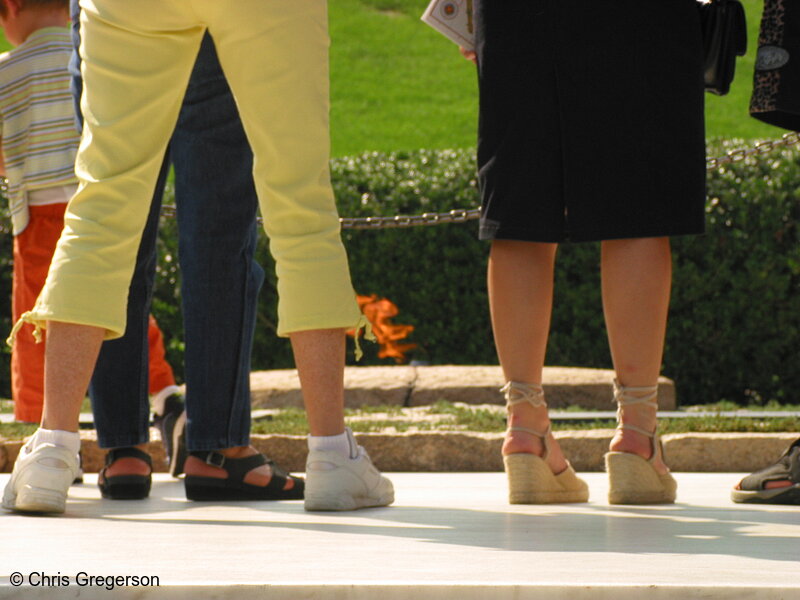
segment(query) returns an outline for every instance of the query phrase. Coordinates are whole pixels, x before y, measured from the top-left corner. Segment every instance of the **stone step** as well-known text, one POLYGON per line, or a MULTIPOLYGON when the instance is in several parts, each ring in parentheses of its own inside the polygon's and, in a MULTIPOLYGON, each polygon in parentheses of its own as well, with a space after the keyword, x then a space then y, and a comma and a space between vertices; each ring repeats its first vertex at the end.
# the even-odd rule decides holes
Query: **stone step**
MULTIPOLYGON (((362 433, 355 436, 367 450, 379 469, 389 472, 494 472, 504 470, 500 453, 503 437, 500 433, 442 432, 420 432, 416 433, 362 433)), ((798 433, 684 433, 664 435, 662 439, 668 464, 676 472, 751 472, 773 462, 789 444, 798 438, 798 433)), ((558 431, 555 435, 569 460, 577 471, 595 472, 604 470, 603 459, 614 430, 590 430, 586 431, 558 431)), ((305 435, 252 435, 252 444, 289 471, 304 471, 307 448, 305 435)), ((98 447, 94 430, 81 431, 83 464, 86 472, 97 472, 103 465, 105 451, 98 447)), ((10 472, 23 441, 0 441, 0 472, 10 472)), ((147 451, 152 455, 154 471, 163 472, 168 470, 157 430, 152 430, 147 451)))
MULTIPOLYGON (((504 400, 499 390, 505 383, 501 368, 497 366, 447 366, 434 366, 346 367, 345 372, 345 402, 347 407, 356 408, 367 405, 419 406, 432 404, 440 400, 473 404, 503 404, 504 400)), ((568 367, 545 367, 543 375, 543 383, 549 407, 556 409, 576 406, 592 410, 609 410, 612 406, 614 372, 610 370, 568 367)), ((296 369, 251 372, 251 392, 254 408, 302 407, 302 397, 296 369)), ((659 380, 658 401, 660 410, 674 410, 677 406, 674 381, 662 376, 659 380)))

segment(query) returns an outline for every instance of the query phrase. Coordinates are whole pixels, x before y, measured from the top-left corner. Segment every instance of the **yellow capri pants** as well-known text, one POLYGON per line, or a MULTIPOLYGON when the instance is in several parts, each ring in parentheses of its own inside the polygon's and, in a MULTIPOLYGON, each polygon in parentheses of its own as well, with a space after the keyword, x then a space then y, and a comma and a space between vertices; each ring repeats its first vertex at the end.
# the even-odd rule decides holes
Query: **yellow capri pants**
POLYGON ((105 327, 107 340, 124 334, 127 293, 159 168, 175 124, 204 31, 212 36, 254 154, 254 179, 278 277, 279 309, 279 336, 302 330, 358 327, 364 322, 356 303, 329 176, 329 92, 327 0, 81 0, 84 133, 75 165, 80 184, 66 211, 65 223, 43 291, 24 320, 42 328, 47 320, 105 327))

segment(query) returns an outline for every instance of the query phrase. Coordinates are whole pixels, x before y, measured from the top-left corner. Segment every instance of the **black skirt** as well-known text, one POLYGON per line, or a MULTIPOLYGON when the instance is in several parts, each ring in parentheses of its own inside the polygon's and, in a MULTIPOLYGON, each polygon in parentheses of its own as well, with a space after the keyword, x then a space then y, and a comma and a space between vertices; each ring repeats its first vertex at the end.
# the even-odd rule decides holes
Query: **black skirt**
POLYGON ((704 103, 701 30, 695 0, 477 0, 476 7, 477 43, 480 103, 478 161, 482 203, 480 238, 550 242, 669 236, 702 233, 704 226, 705 176, 704 103))

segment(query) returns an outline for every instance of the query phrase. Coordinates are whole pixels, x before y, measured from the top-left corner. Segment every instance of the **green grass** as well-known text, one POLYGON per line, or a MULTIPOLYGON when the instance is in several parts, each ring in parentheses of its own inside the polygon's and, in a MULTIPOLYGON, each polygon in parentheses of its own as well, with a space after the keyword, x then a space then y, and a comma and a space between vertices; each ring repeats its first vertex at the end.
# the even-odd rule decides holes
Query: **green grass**
POLYGON ((782 404, 775 400, 771 400, 763 404, 750 404, 744 407, 734 402, 725 400, 720 402, 704 405, 699 405, 682 407, 682 410, 689 412, 728 412, 740 410, 761 411, 785 411, 800 412, 800 405, 796 404, 782 404))
MULTIPOLYGON (((482 407, 439 401, 428 407, 407 410, 396 406, 377 406, 345 411, 348 425, 356 432, 456 431, 496 433, 506 430, 505 413, 502 407, 482 407)), ((709 432, 800 432, 800 418, 793 416, 758 419, 744 416, 728 417, 710 415, 675 419, 659 419, 659 431, 664 433, 709 432)), ((253 423, 253 433, 268 434, 290 434, 301 435, 307 433, 307 423, 304 411, 298 408, 291 408, 278 411, 268 419, 259 420, 253 423)), ((555 422, 553 427, 555 431, 567 430, 613 429, 616 425, 615 420, 598 420, 582 422, 555 422)), ((710 405, 697 408, 707 412, 718 410, 731 410, 739 407, 710 405)), ((763 410, 765 407, 750 407, 754 410, 763 410)))
POLYGON ((705 417, 701 418, 666 419, 659 419, 659 432, 663 434, 674 433, 722 433, 726 432, 773 433, 800 432, 800 418, 794 417, 771 418, 759 419, 743 417, 705 417))
MULTIPOLYGON (((504 408, 500 407, 473 406, 439 401, 430 406, 407 409, 397 406, 375 406, 346 410, 346 421, 353 431, 360 432, 459 431, 497 433, 504 431, 506 426, 504 408)), ((659 420, 660 433, 713 432, 800 432, 800 418, 792 416, 759 419, 741 416, 731 417, 711 415, 674 419, 663 418, 659 420)), ((253 421, 252 434, 264 434, 305 435, 309 431, 304 410, 297 408, 287 408, 276 411, 268 417, 253 421)), ((592 421, 572 422, 555 422, 553 427, 555 431, 574 430, 611 429, 616 425, 614 420, 597 420, 592 421)), ((35 432, 36 424, 0 424, 0 436, 9 439, 20 439, 35 432)), ((716 404, 697 408, 704 411, 732 410, 740 407, 716 404)), ((757 410, 765 407, 751 407, 757 410)))
MULTIPOLYGON (((475 69, 460 56, 455 45, 418 20, 429 0, 337 0, 329 3, 332 44, 331 57, 332 83, 332 140, 334 157, 376 150, 388 151, 424 148, 462 148, 475 146, 477 101, 475 69)), ((736 77, 730 95, 721 98, 707 93, 707 132, 709 137, 742 138, 778 137, 784 131, 761 123, 748 115, 758 31, 763 0, 742 0, 748 16, 749 44, 747 55, 738 61, 736 77)))
POLYGON ((0 439, 19 440, 33 434, 39 426, 35 424, 17 423, 6 424, 0 424, 0 439))
MULTIPOLYGON (((9 399, 0 399, 0 414, 4 413, 9 414, 14 412, 13 407, 13 401, 9 399)), ((81 413, 88 413, 92 412, 91 403, 90 399, 88 397, 84 399, 81 408, 81 413)))
POLYGON ((418 20, 429 0, 338 0, 329 4, 332 42, 331 59, 332 85, 332 135, 333 155, 340 156, 375 150, 391 151, 424 148, 474 147, 476 138, 477 86, 474 66, 462 58, 455 45, 418 20))
MULTIPOLYGON (((709 416, 659 420, 659 431, 663 433, 707 432, 775 432, 800 431, 800 418, 790 417, 759 419, 744 417, 725 417, 709 416)), ((429 408, 429 414, 447 416, 453 419, 440 426, 430 427, 435 430, 446 429, 486 432, 503 432, 506 426, 504 411, 440 401, 429 408)), ((576 430, 609 429, 616 427, 615 420, 597 420, 589 422, 570 422, 558 421, 553 424, 553 430, 576 430)), ((711 412, 718 410, 714 404, 709 407, 701 407, 711 412)), ((751 407, 755 410, 764 410, 764 407, 751 407)))

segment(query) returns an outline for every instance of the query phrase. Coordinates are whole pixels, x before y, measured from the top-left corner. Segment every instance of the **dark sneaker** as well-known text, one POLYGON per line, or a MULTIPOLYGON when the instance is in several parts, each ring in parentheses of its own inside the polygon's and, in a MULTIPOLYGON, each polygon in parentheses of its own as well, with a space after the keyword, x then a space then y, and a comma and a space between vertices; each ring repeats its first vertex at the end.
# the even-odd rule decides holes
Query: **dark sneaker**
POLYGON ((185 460, 187 455, 185 443, 185 413, 183 396, 179 394, 173 394, 166 398, 163 415, 153 414, 153 425, 159 430, 161 438, 168 461, 170 474, 174 477, 180 476, 183 472, 185 460))
POLYGON ((798 439, 784 452, 777 462, 746 477, 731 492, 731 499, 738 503, 755 503, 800 505, 800 439, 798 439), (781 487, 766 488, 767 482, 788 482, 788 485, 781 487))

